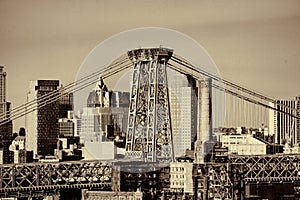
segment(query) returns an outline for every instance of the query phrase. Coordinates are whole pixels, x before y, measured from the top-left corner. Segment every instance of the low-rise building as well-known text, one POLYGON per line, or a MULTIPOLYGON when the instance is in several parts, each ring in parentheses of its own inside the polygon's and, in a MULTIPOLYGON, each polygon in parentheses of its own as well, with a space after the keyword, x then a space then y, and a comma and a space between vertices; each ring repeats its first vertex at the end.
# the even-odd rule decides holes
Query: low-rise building
POLYGON ((174 192, 190 194, 193 194, 193 187, 194 189, 193 180, 193 163, 188 161, 183 161, 179 162, 174 162, 170 164, 170 190, 174 192))
POLYGON ((17 136, 12 142, 12 143, 9 148, 9 150, 13 152, 14 156, 13 155, 15 164, 20 163, 26 163, 27 153, 26 155, 25 142, 25 136, 17 136))
POLYGON ((230 135, 221 135, 220 137, 220 141, 222 145, 222 147, 226 147, 228 148, 228 152, 229 154, 248 155, 266 155, 268 152, 268 143, 265 141, 258 138, 253 137, 253 135, 247 134, 232 134, 230 135))

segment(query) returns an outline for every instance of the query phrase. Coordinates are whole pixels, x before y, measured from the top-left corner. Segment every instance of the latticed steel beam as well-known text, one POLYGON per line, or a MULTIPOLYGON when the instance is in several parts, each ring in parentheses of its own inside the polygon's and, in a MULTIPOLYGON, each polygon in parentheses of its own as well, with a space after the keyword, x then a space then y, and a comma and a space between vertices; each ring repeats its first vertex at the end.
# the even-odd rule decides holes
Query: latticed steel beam
POLYGON ((77 188, 97 188, 110 189, 111 187, 112 168, 111 164, 103 163, 96 161, 86 161, 82 162, 78 161, 77 162, 45 163, 36 163, 12 165, 1 165, 0 178, 0 197, 7 196, 17 192, 25 194, 30 194, 30 192, 77 188))
POLYGON ((163 48, 153 48, 149 49, 140 49, 129 51, 128 56, 133 63, 132 79, 130 103, 129 113, 128 130, 126 137, 126 158, 140 158, 146 161, 153 162, 159 161, 157 162, 173 161, 174 159, 170 110, 166 65, 173 52, 172 50, 163 48))
POLYGON ((208 163, 206 164, 202 164, 196 165, 196 175, 195 177, 197 185, 196 186, 198 190, 196 195, 198 199, 204 199, 202 200, 213 199, 241 199, 242 193, 241 195, 242 187, 241 181, 242 175, 242 171, 240 167, 232 164, 216 163, 208 163))
POLYGON ((243 165, 244 169, 244 178, 245 182, 287 182, 300 181, 300 168, 299 164, 300 160, 300 155, 273 155, 251 156, 242 156, 232 155, 229 159, 231 163, 239 164, 243 165))

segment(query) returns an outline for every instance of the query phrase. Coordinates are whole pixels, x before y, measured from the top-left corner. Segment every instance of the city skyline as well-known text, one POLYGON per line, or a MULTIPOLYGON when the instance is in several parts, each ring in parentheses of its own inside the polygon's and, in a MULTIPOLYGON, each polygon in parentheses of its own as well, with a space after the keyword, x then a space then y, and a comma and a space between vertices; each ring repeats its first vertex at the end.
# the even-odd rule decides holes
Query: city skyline
MULTIPOLYGON (((162 8, 156 10, 154 19, 148 17, 147 12, 141 19, 136 20, 137 13, 124 11, 109 20, 105 16, 116 7, 123 7, 128 10, 134 2, 126 4, 119 2, 119 4, 109 3, 105 4, 100 2, 93 1, 87 4, 79 3, 69 4, 65 2, 57 3, 48 2, 44 5, 37 2, 34 6, 29 3, 17 2, 1 1, 1 23, 3 28, 1 34, 0 43, 2 47, 0 51, 0 63, 5 66, 8 75, 7 80, 8 100, 12 102, 14 107, 26 102, 26 94, 30 80, 45 79, 60 79, 64 85, 74 81, 80 66, 85 58, 94 47, 112 35, 134 28, 149 26, 155 26, 169 28, 179 31, 193 38, 206 49, 216 63, 223 77, 272 97, 277 98, 288 98, 298 95, 297 87, 299 81, 296 75, 299 69, 297 67, 300 61, 296 54, 299 50, 298 44, 300 31, 299 20, 299 3, 295 1, 276 2, 268 1, 261 3, 257 1, 240 3, 232 0, 233 4, 218 1, 206 2, 194 2, 186 6, 187 9, 182 9, 182 15, 177 12, 181 7, 181 2, 176 2, 171 6, 165 2, 160 3, 162 8), (123 15, 128 17, 129 24, 119 22, 118 18, 123 15), (24 24, 20 21, 22 15, 26 16, 24 24), (214 8, 211 12, 205 11, 206 8, 214 8), (69 73, 60 73, 62 68, 69 73), (85 13, 85 9, 90 9, 89 13, 85 13), (164 9, 166 9, 169 15, 165 15, 164 9), (163 19, 157 23, 157 18, 163 19), (79 23, 89 21, 89 24, 79 23), (172 20, 177 16, 179 20, 172 20), (98 12, 97 8, 104 12, 98 12)), ((135 3, 137 8, 146 6, 150 8, 155 7, 151 3, 135 3)))
POLYGON ((265 0, 242 1, 234 0, 188 1, 128 1, 116 0, 112 2, 103 0, 75 1, 41 1, 33 0, 21 1, 1 0, 0 5, 0 114, 8 110, 7 119, 0 122, 0 199, 4 197, 53 200, 58 199, 130 199, 134 200, 151 199, 295 199, 300 197, 300 67, 300 58, 297 54, 300 50, 300 2, 296 0, 279 1, 265 0))

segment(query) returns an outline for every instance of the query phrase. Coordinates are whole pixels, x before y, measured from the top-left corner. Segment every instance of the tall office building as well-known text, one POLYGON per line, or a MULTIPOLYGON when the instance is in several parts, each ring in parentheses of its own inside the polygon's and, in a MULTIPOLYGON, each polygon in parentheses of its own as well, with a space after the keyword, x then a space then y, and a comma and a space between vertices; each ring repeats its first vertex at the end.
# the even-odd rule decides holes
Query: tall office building
POLYGON ((90 127, 90 130, 92 130, 90 126, 93 121, 98 122, 99 126, 99 130, 96 130, 104 133, 107 137, 112 138, 117 135, 124 135, 127 130, 128 118, 128 111, 130 94, 129 92, 113 91, 108 91, 107 87, 104 83, 102 79, 100 79, 95 88, 92 92, 91 91, 87 100, 87 108, 84 108, 82 119, 81 118, 82 124, 82 131, 81 138, 88 138, 84 134, 91 131, 85 131, 85 128, 90 127), (97 116, 97 118, 90 116, 91 122, 86 121, 85 117, 86 118, 88 114, 97 116), (93 109, 89 109, 88 108, 95 108, 93 109))
MULTIPOLYGON (((13 139, 12 134, 13 130, 12 129, 13 125, 11 120, 5 120, 6 122, 0 126, 0 164, 9 164, 13 162, 13 151, 12 153, 9 149, 9 147, 13 139)), ((1 122, 3 122, 2 120, 1 122)))
POLYGON ((81 143, 90 142, 95 142, 99 141, 100 137, 100 132, 99 117, 97 109, 92 107, 87 107, 83 108, 81 116, 81 124, 80 139, 81 143))
POLYGON ((270 103, 270 106, 284 112, 275 111, 270 109, 269 114, 269 132, 270 134, 274 134, 275 138, 275 142, 279 144, 287 143, 291 145, 291 146, 300 145, 300 120, 293 116, 295 116, 300 117, 300 97, 298 96, 293 99, 287 100, 277 100, 276 103, 270 103))
POLYGON ((176 74, 170 82, 169 87, 170 102, 171 116, 172 129, 173 133, 173 140, 175 158, 176 157, 184 156, 187 149, 191 150, 193 148, 193 144, 197 133, 197 89, 191 78, 181 74, 176 74))
POLYGON ((125 131, 127 130, 128 113, 129 101, 129 92, 122 92, 108 91, 108 90, 102 79, 96 84, 95 88, 89 95, 87 101, 87 107, 83 108, 83 109, 80 115, 80 140, 84 145, 83 151, 83 155, 85 159, 114 159, 116 152, 116 148, 113 141, 117 135, 125 135, 125 131))
POLYGON ((61 98, 59 100, 59 118, 68 118, 68 112, 73 110, 73 93, 68 93, 70 94, 61 94, 61 98))
POLYGON ((3 66, 0 66, 0 121, 5 120, 9 120, 10 111, 11 103, 6 101, 6 75, 7 75, 5 71, 3 66))
POLYGON ((0 127, 0 152, 1 150, 0 157, 0 164, 5 164, 14 162, 13 161, 13 153, 9 151, 9 146, 11 143, 13 138, 12 137, 12 127, 13 125, 9 115, 10 115, 10 102, 6 102, 6 73, 3 66, 0 66, 0 122, 3 123, 0 127))
POLYGON ((27 102, 37 99, 37 101, 34 105, 33 110, 31 106, 31 108, 26 108, 31 112, 26 115, 26 128, 27 132, 26 137, 26 151, 33 151, 34 158, 38 158, 38 155, 54 155, 54 150, 57 146, 58 132, 59 105, 59 101, 54 101, 46 105, 42 105, 51 98, 41 99, 44 95, 46 95, 52 92, 53 93, 58 92, 59 80, 38 80, 36 81, 31 81, 29 91, 27 98, 27 102))
POLYGON ((0 66, 0 110, 1 118, 0 122, 1 121, 5 119, 5 113, 9 110, 7 110, 6 93, 6 72, 4 71, 4 67, 2 66, 0 66))
POLYGON ((100 120, 100 122, 102 130, 106 132, 106 136, 109 138, 113 138, 117 135, 120 136, 125 134, 127 130, 128 118, 128 113, 130 94, 129 92, 111 91, 110 90, 109 107, 107 107, 99 108, 100 120))

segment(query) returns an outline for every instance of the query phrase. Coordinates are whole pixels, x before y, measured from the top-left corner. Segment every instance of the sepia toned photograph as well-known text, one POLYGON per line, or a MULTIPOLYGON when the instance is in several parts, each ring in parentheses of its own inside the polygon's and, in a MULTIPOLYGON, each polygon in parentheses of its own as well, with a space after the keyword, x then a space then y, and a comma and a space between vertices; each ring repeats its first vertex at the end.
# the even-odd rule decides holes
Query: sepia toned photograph
POLYGON ((300 2, 296 0, 277 1, 273 0, 195 0, 187 1, 145 0, 141 1, 133 0, 91 0, 87 1, 71 0, 0 0, 0 200, 215 200, 300 200, 300 87, 300 2))

